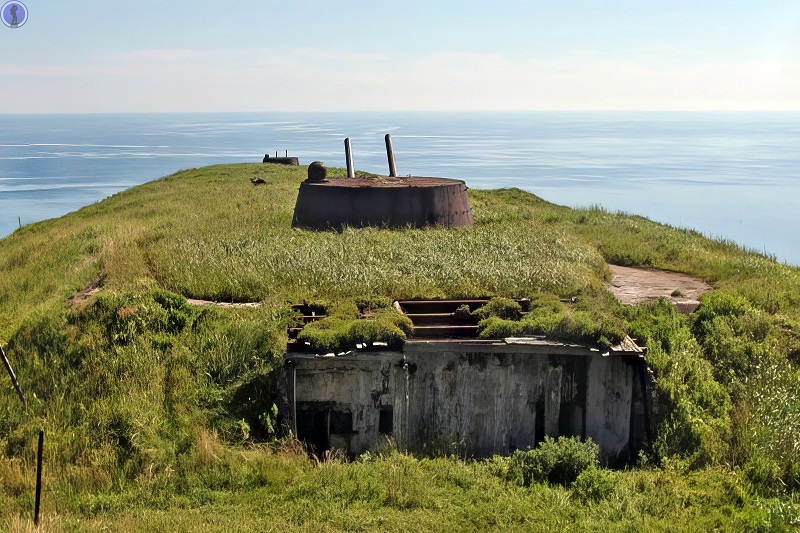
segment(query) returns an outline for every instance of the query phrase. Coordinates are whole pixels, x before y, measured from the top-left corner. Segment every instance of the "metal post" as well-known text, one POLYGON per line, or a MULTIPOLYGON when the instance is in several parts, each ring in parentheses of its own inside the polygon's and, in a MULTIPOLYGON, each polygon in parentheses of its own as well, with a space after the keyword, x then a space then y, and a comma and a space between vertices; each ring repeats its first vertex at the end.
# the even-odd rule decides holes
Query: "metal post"
POLYGON ((37 466, 36 485, 35 502, 34 525, 38 526, 39 522, 41 490, 42 468, 43 443, 44 431, 40 430, 39 434, 38 445, 37 466))
POLYGON ((347 178, 355 178, 355 170, 354 172, 352 153, 350 139, 346 138, 344 141, 345 146, 345 150, 347 170, 347 178))
POLYGON ((397 173, 396 169, 393 149, 390 135, 386 133, 385 138, 385 142, 386 146, 390 177, 396 177, 397 173))
POLYGON ((296 362, 292 360, 293 378, 293 384, 292 388, 293 392, 293 420, 294 438, 296 439, 298 438, 297 429, 297 406, 296 383, 296 362))
POLYGON ((10 364, 1 345, 0 348, 0 355, 4 363, 8 373, 10 377, 18 395, 23 404, 24 408, 27 409, 27 403, 23 393, 17 379, 15 374, 10 364))

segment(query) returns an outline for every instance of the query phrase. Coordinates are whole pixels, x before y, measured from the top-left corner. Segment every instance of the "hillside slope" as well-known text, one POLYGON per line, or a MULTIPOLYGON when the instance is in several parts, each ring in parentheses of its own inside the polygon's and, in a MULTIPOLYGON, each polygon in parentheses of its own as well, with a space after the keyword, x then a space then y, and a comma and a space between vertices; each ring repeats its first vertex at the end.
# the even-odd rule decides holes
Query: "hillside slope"
POLYGON ((238 519, 264 526, 258 501, 268 496, 282 509, 279 522, 295 528, 352 528, 359 523, 399 530, 424 522, 441 529, 503 527, 526 529, 535 514, 555 526, 579 522, 587 527, 645 523, 654 528, 790 526, 797 517, 800 476, 800 270, 694 232, 660 225, 638 216, 556 206, 521 190, 469 191, 475 223, 470 229, 350 229, 337 233, 291 229, 290 222, 299 183, 306 177, 306 168, 244 163, 186 170, 124 192, 60 218, 26 226, 0 242, 0 335, 30 403, 25 412, 9 384, 0 388, 0 491, 9 503, 2 515, 7 527, 17 527, 28 511, 37 431, 43 427, 48 435, 47 506, 56 525, 96 528, 143 522, 142 529, 164 527, 163 509, 186 519, 186 531, 203 525, 197 511, 211 506, 224 511, 216 527, 229 530, 238 519), (314 463, 285 440, 266 446, 281 432, 271 396, 286 341, 286 327, 296 322, 289 303, 305 301, 346 310, 362 300, 474 296, 531 297, 536 311, 562 333, 588 321, 612 324, 647 344, 658 400, 657 434, 642 455, 643 470, 595 474, 584 486, 518 488, 508 476, 508 459, 466 464, 455 458, 430 461, 392 453, 354 463, 314 463), (606 263, 663 268, 699 276, 716 287, 691 317, 682 316, 663 301, 641 308, 622 308, 602 286, 610 274, 606 263), (185 298, 262 303, 258 308, 199 308, 188 305, 185 298), (523 508, 528 515, 501 514, 480 495, 488 491, 504 506, 523 508), (98 284, 101 292, 81 302, 70 301, 77 292, 98 284), (564 297, 575 297, 575 308, 553 310, 564 297), (429 520, 444 508, 448 526, 429 520), (467 524, 462 517, 465 507, 479 509, 467 524), (680 490, 694 491, 693 502, 681 499, 680 490), (311 514, 308 501, 328 502, 311 514), (413 496, 424 487, 432 501, 413 496), (267 184, 253 187, 251 177, 262 177, 267 184), (534 492, 550 504, 543 506, 531 499, 534 492), (346 516, 336 514, 337 505, 351 509, 346 516), (686 511, 692 504, 714 509, 686 511))

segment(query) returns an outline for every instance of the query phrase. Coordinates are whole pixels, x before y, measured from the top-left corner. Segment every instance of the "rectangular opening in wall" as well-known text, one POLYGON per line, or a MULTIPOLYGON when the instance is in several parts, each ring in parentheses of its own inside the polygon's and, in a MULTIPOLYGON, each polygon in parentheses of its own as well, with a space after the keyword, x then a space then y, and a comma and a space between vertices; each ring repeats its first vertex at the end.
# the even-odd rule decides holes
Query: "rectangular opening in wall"
POLYGON ((535 444, 538 444, 544 440, 545 432, 545 403, 543 395, 537 401, 535 405, 535 431, 534 440, 535 444))
POLYGON ((391 434, 393 431, 393 406, 384 406, 380 408, 379 427, 379 432, 385 434, 391 434))
POLYGON ((580 406, 572 404, 562 404, 559 416, 559 435, 567 437, 584 437, 583 420, 583 410, 580 406))
POLYGON ((316 453, 325 452, 330 446, 328 432, 328 409, 314 403, 297 402, 297 438, 302 441, 310 445, 316 453))
POLYGON ((353 432, 353 417, 352 412, 341 410, 330 410, 330 434, 349 434, 353 432))

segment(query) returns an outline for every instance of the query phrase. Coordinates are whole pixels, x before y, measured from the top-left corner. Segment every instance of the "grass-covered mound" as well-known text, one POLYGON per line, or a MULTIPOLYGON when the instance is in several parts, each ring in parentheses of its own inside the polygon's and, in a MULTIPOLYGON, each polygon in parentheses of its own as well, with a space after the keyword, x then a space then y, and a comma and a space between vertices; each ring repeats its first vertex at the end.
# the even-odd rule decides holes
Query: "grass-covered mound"
MULTIPOLYGON (((25 413, 8 380, 0 390, 0 489, 6 528, 21 528, 32 506, 36 432, 46 430, 44 513, 52 529, 94 528, 190 530, 276 527, 306 529, 530 529, 535 523, 555 527, 750 528, 789 527, 797 524, 800 481, 800 270, 694 232, 663 226, 635 216, 559 207, 519 190, 470 191, 475 227, 391 230, 351 229, 340 232, 315 232, 290 228, 293 205, 306 169, 258 164, 191 169, 129 190, 61 218, 29 225, 0 241, 0 336, 30 403, 25 413), (279 428, 280 416, 272 402, 288 326, 297 325, 291 302, 324 302, 337 312, 312 335, 315 342, 340 346, 367 338, 379 343, 401 338, 406 324, 384 309, 375 309, 369 321, 353 313, 359 304, 403 297, 531 297, 533 310, 523 317, 499 306, 492 316, 476 316, 483 328, 610 343, 626 332, 648 346, 648 361, 656 379, 656 433, 637 470, 611 473, 593 465, 565 487, 532 478, 527 487, 514 482, 507 459, 469 463, 456 458, 421 459, 390 452, 350 464, 339 461, 317 463, 293 451, 291 443, 267 446, 279 428), (603 288, 608 263, 660 267, 700 276, 717 288, 692 316, 681 316, 665 301, 630 310, 615 303, 603 288), (259 308, 200 308, 187 305, 186 297, 234 302, 257 301, 259 308), (103 291, 81 303, 68 298, 97 281, 103 291), (262 177, 268 184, 254 188, 250 177, 262 177), (394 338, 380 337, 396 326, 394 338)), ((557 449, 540 455, 560 462, 557 449)))

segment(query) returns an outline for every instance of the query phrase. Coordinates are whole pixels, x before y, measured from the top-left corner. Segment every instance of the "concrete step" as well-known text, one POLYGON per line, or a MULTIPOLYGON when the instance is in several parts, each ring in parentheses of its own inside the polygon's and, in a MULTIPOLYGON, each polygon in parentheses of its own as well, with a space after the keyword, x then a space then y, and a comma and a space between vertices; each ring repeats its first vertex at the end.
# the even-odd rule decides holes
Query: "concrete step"
POLYGON ((444 299, 440 300, 401 300, 397 302, 406 314, 412 315, 423 314, 429 314, 452 313, 462 305, 467 305, 473 311, 487 303, 489 299, 471 299, 447 300, 444 299))
POLYGON ((407 314, 408 318, 411 319, 414 326, 452 325, 471 325, 470 321, 456 318, 453 313, 428 313, 424 314, 407 314))
POLYGON ((412 337, 416 339, 423 338, 451 338, 476 337, 478 327, 473 325, 462 326, 450 325, 439 325, 437 326, 423 326, 415 327, 412 337))
MULTIPOLYGON (((462 305, 467 305, 472 312, 489 302, 489 298, 476 298, 474 299, 446 299, 424 300, 400 300, 397 302, 401 309, 408 315, 429 314, 452 313, 462 305)), ((530 305, 530 299, 514 299, 521 305, 523 312, 528 312, 530 305)))

